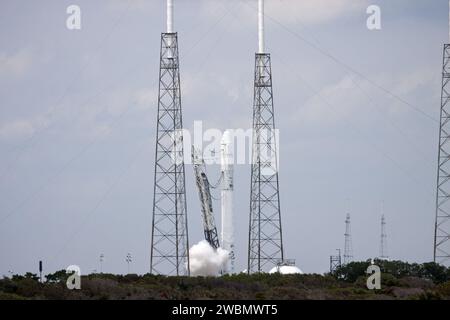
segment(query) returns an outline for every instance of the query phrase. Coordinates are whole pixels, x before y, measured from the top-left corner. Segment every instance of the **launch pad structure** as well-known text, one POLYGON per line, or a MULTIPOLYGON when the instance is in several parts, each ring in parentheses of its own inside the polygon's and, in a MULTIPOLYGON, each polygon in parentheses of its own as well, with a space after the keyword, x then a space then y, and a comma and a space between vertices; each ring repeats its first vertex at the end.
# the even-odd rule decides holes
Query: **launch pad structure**
POLYGON ((188 227, 186 201, 185 172, 183 142, 183 131, 180 82, 178 39, 177 33, 173 32, 173 0, 167 0, 167 32, 161 35, 159 87, 155 160, 153 210, 152 224, 150 274, 181 275, 190 275, 188 227))
POLYGON ((438 151, 437 185, 436 190, 436 209, 435 214, 434 237, 433 256, 434 262, 449 265, 450 263, 450 44, 446 43, 443 47, 442 78, 440 116, 439 136, 438 151))
POLYGON ((251 179, 249 230, 248 263, 248 273, 267 272, 284 260, 281 219, 279 189, 277 149, 277 139, 274 116, 271 60, 270 54, 265 52, 264 43, 264 0, 258 0, 258 37, 259 41, 258 52, 255 57, 254 93, 251 179))
MULTIPOLYGON (((190 275, 188 228, 186 197, 184 156, 178 42, 178 35, 173 29, 173 0, 167 0, 167 32, 161 34, 160 66, 157 127, 155 159, 153 210, 151 245, 150 274, 180 275, 190 275)), ((258 51, 255 56, 252 153, 249 225, 248 262, 248 273, 267 272, 285 261, 284 256, 281 221, 278 169, 277 131, 275 127, 273 99, 271 57, 264 49, 264 0, 258 0, 258 51)), ((231 262, 224 272, 232 272, 234 265, 234 245, 232 219, 232 195, 233 189, 232 164, 226 159, 230 150, 225 148, 222 153, 222 164, 221 168, 222 180, 221 192, 222 202, 222 242, 231 255, 231 262)), ((210 210, 206 217, 212 217, 211 198, 207 199, 209 185, 206 175, 198 171, 197 180, 200 191, 203 209, 210 210)), ((219 246, 217 231, 213 222, 205 235, 214 248, 219 246)))
POLYGON ((201 150, 196 150, 194 146, 192 146, 192 162, 194 170, 194 174, 198 191, 202 214, 203 226, 205 239, 210 245, 213 249, 217 249, 220 247, 218 234, 215 222, 213 209, 212 202, 212 198, 211 194, 210 185, 206 172, 205 163, 203 159, 202 152, 201 150))

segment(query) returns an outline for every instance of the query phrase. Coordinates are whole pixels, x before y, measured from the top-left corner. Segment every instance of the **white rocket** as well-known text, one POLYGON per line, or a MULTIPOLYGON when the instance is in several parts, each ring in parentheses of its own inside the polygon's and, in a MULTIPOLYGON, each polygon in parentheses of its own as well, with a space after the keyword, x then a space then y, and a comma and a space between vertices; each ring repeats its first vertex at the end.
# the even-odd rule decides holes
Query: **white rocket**
POLYGON ((234 251, 234 238, 233 215, 233 165, 234 161, 233 156, 233 145, 229 131, 225 131, 221 141, 221 175, 222 179, 221 184, 221 239, 221 247, 229 252, 230 257, 222 272, 226 273, 234 273, 234 264, 235 260, 234 251))

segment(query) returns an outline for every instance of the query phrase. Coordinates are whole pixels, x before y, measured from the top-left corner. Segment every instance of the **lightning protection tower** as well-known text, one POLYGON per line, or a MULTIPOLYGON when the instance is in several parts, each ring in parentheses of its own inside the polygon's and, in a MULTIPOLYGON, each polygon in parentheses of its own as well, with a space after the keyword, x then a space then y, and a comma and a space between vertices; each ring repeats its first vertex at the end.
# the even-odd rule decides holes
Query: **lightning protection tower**
POLYGON ((343 263, 344 265, 352 261, 353 257, 352 237, 351 236, 351 228, 350 213, 347 213, 345 223, 346 227, 345 232, 345 243, 344 250, 343 263))
POLYGON ((381 231, 380 250, 380 254, 379 258, 385 260, 386 260, 390 257, 388 257, 387 244, 386 223, 386 222, 384 214, 382 214, 381 219, 381 231))
POLYGON ((188 233, 185 186, 185 173, 183 143, 183 134, 178 46, 177 33, 173 31, 173 0, 167 0, 167 32, 161 34, 159 89, 155 161, 153 210, 151 248, 151 262, 150 273, 155 274, 178 275, 189 275, 190 271, 189 265, 188 242, 188 233))
POLYGON ((283 249, 279 191, 278 164, 276 142, 277 137, 275 128, 274 117, 271 63, 270 54, 265 52, 264 45, 264 0, 258 0, 258 27, 259 49, 255 57, 254 94, 251 178, 248 260, 248 273, 261 272, 266 272, 271 268, 275 267, 284 260, 283 249))
POLYGON ((436 202, 433 257, 435 263, 450 264, 450 173, 450 84, 450 44, 444 44, 443 49, 442 88, 441 90, 440 125, 439 135, 438 160, 436 202))

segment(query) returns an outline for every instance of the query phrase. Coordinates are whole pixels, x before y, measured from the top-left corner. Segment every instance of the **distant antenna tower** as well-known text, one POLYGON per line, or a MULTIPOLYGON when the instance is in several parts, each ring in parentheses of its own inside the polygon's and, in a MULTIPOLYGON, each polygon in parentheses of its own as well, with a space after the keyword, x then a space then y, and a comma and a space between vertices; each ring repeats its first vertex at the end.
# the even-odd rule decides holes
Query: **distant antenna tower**
POLYGON ((132 262, 132 257, 130 253, 128 253, 126 257, 127 267, 128 275, 130 272, 130 265, 132 262))
POLYGON ((100 266, 100 273, 103 273, 103 268, 104 254, 102 254, 104 253, 100 254, 99 258, 100 266))
POLYGON ((271 64, 270 53, 265 53, 264 42, 264 0, 258 0, 258 29, 259 49, 255 56, 254 95, 253 116, 252 158, 251 173, 250 215, 249 228, 248 267, 248 273, 264 272, 276 266, 284 260, 283 251, 280 205, 277 155, 273 100, 271 64))
POLYGON ((433 258, 435 263, 448 264, 450 261, 450 173, 450 84, 450 44, 444 44, 443 49, 443 58, 442 79, 441 96, 440 123, 438 157, 437 185, 436 200, 434 243, 433 258))
POLYGON ((43 271, 43 264, 41 259, 39 262, 39 272, 40 276, 39 276, 41 284, 43 281, 42 273, 43 271))
POLYGON ((379 258, 385 260, 386 260, 390 257, 388 257, 387 244, 386 223, 386 222, 384 214, 382 214, 381 219, 381 233, 380 250, 380 254, 379 258))
POLYGON ((167 32, 161 34, 161 45, 157 129, 155 160, 153 209, 151 249, 150 273, 155 274, 178 275, 189 275, 190 271, 189 265, 188 242, 188 230, 186 204, 184 153, 183 148, 183 134, 178 47, 177 33, 173 31, 173 0, 167 0, 167 32))
POLYGON ((345 223, 346 227, 345 232, 345 243, 344 250, 343 263, 344 265, 352 261, 353 259, 353 248, 352 244, 351 227, 350 213, 347 213, 345 223))

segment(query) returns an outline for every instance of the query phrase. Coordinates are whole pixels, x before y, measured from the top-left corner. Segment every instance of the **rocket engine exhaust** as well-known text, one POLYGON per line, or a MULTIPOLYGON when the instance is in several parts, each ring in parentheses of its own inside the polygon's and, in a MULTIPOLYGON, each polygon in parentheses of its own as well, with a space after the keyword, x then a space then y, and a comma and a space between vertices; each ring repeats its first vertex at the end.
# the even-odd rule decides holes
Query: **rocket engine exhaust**
POLYGON ((197 244, 192 246, 189 251, 190 263, 190 270, 191 276, 218 276, 221 272, 229 259, 229 252, 221 248, 214 249, 206 240, 202 240, 197 244))

